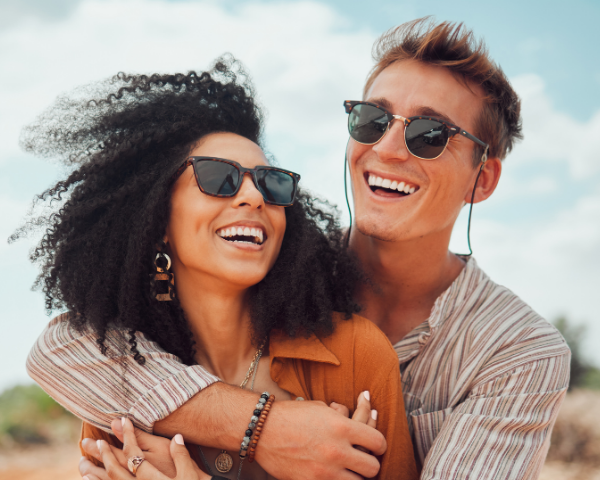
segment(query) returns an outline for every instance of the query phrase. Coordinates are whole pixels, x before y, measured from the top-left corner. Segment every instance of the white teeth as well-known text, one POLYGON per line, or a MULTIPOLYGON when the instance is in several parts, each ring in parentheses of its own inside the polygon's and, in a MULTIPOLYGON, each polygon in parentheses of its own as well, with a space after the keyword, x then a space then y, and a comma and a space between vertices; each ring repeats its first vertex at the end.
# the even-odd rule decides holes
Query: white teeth
POLYGON ((235 236, 241 236, 252 237, 254 240, 250 242, 242 240, 237 240, 234 242, 256 243, 263 244, 264 234, 261 228, 237 227, 229 227, 231 228, 221 229, 217 231, 218 235, 223 238, 235 236))
POLYGON ((381 177, 371 174, 369 174, 367 182, 369 186, 375 186, 398 191, 403 193, 410 194, 414 193, 416 191, 416 187, 410 185, 403 182, 399 182, 395 180, 385 179, 381 177))

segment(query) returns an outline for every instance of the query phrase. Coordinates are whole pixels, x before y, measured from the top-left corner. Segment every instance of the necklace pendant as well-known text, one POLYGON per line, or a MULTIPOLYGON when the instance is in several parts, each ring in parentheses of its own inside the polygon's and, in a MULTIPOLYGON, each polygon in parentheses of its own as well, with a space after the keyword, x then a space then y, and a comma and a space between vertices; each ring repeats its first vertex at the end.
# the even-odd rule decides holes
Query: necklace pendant
POLYGON ((221 473, 228 473, 232 468, 233 464, 233 460, 230 454, 226 450, 222 450, 220 454, 216 457, 215 462, 215 466, 217 470, 221 473))

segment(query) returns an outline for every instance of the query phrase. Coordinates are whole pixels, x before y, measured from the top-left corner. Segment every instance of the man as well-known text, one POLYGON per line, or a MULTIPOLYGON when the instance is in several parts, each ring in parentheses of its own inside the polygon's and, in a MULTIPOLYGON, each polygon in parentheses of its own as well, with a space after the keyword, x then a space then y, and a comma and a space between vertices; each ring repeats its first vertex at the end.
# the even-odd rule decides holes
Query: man
MULTIPOLYGON (((381 36, 376 47, 376 64, 364 87, 364 102, 346 102, 352 130, 347 155, 352 182, 355 216, 348 243, 375 285, 357 293, 365 315, 386 333, 398 353, 403 379, 404 398, 416 457, 422 468, 421 479, 534 479, 538 476, 549 446, 550 434, 568 385, 570 352, 559 333, 508 290, 493 283, 469 257, 460 257, 448 251, 451 232, 461 208, 470 202, 479 203, 493 194, 499 180, 503 159, 521 134, 518 98, 500 69, 491 62, 484 48, 459 24, 430 25, 425 19, 405 24, 381 36)), ((191 442, 235 451, 259 395, 220 383, 199 366, 186 367, 164 353, 152 342, 141 339, 137 348, 148 360, 143 368, 129 358, 107 359, 95 351, 94 336, 72 332, 60 318, 53 321, 33 349, 28 360, 29 374, 60 402, 92 424, 106 428, 114 418, 128 414, 142 428, 168 437, 181 432, 191 442), (110 379, 113 368, 128 368, 129 389, 123 392, 110 379), (102 362, 89 360, 95 354, 102 362)), ((377 460, 352 446, 357 445, 380 455, 386 443, 377 432, 317 402, 275 402, 255 459, 278 479, 354 479, 377 474, 377 460)), ((82 473, 93 473, 91 464, 82 463, 82 473)))

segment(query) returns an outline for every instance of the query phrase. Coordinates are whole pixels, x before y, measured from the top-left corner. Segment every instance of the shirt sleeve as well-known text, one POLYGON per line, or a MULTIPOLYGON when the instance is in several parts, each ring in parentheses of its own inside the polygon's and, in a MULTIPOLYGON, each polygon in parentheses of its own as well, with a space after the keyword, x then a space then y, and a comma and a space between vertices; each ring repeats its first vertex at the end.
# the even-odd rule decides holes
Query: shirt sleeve
POLYGON ((137 426, 147 432, 152 432, 154 423, 168 416, 199 392, 219 380, 199 365, 189 366, 182 363, 178 357, 166 352, 140 332, 136 333, 137 349, 146 359, 145 365, 139 365, 129 352, 128 346, 119 331, 108 331, 106 337, 107 355, 101 354, 97 342, 97 334, 88 331, 80 332, 72 328, 65 313, 53 319, 42 333, 31 350, 27 360, 27 373, 52 397, 65 408, 86 422, 110 432, 110 424, 113 419, 128 415, 137 426))
MULTIPOLYGON (((471 389, 465 401, 452 408, 440 412, 444 418, 433 416, 429 419, 431 432, 437 431, 436 423, 442 425, 425 459, 421 480, 456 480, 460 479, 529 480, 537 479, 543 465, 550 442, 550 435, 568 387, 569 377, 570 353, 536 360, 492 378, 486 378, 471 389)), ((426 434, 415 447, 417 451, 426 451, 428 440, 426 434)), ((420 425, 422 431, 427 432, 427 425, 420 425)))

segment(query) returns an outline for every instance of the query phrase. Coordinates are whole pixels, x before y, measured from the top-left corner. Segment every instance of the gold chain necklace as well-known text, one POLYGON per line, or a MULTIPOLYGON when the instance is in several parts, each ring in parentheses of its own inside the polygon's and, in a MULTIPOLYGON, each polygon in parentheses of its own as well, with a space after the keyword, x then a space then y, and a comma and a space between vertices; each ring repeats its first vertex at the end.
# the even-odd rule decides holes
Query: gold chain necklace
MULTIPOLYGON (((257 350, 251 363, 243 382, 240 384, 240 388, 244 389, 246 385, 251 377, 253 377, 253 381, 250 390, 253 391, 255 374, 258 367, 259 362, 262 355, 265 343, 263 343, 257 350)), ((222 450, 215 460, 215 468, 221 473, 228 473, 231 469, 233 465, 233 459, 229 453, 225 450, 222 450)), ((239 471, 238 476, 239 478, 239 471)))

